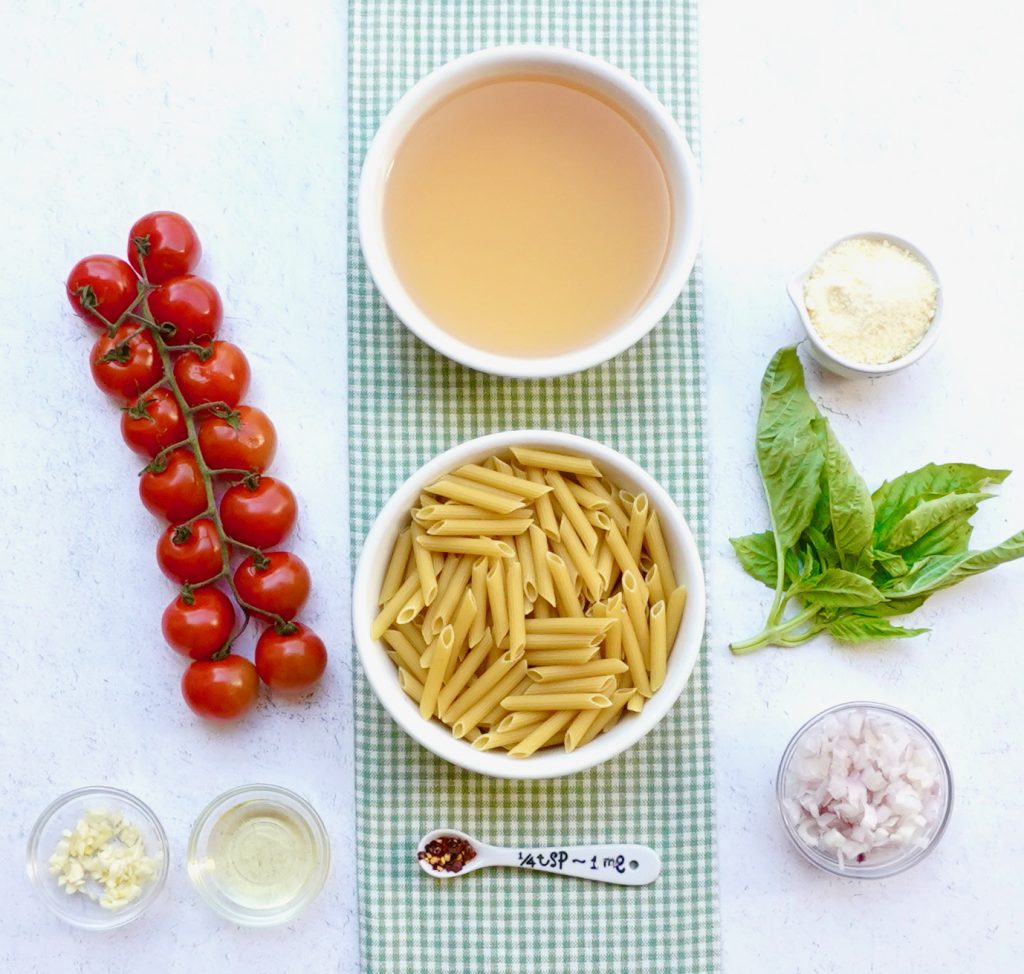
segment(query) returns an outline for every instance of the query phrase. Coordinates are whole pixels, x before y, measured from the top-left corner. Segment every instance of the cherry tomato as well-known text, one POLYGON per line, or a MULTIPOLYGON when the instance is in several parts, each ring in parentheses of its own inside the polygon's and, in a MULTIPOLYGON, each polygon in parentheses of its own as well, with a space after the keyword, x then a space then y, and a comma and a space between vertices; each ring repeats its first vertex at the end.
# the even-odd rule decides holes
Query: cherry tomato
POLYGON ((203 358, 192 350, 179 356, 174 366, 174 375, 184 398, 189 405, 198 405, 204 403, 223 402, 232 408, 239 403, 249 384, 250 372, 247 360, 242 352, 236 345, 222 341, 214 341, 210 347, 209 357, 203 358))
POLYGON ((207 506, 205 485, 194 456, 189 448, 181 448, 170 453, 159 462, 160 472, 147 469, 139 479, 139 492, 143 505, 153 514, 175 524, 183 523, 203 512, 207 506))
POLYGON ((165 610, 162 617, 162 631, 167 642, 175 651, 194 660, 208 659, 222 648, 231 635, 235 622, 235 612, 231 600, 220 590, 207 586, 195 590, 191 595, 191 605, 180 594, 165 610))
POLYGON ((232 654, 220 660, 194 661, 184 673, 181 684, 182 695, 190 708, 200 717, 213 720, 234 720, 248 712, 256 702, 259 688, 259 680, 255 667, 245 658, 232 654))
POLYGON ((157 388, 146 395, 144 399, 134 399, 122 414, 122 435, 126 443, 135 451, 153 457, 163 448, 184 440, 188 434, 183 415, 172 393, 164 388, 157 388))
POLYGON ((255 487, 242 483, 231 487, 223 495, 220 505, 220 513, 223 527, 230 537, 261 549, 271 548, 280 543, 289 534, 295 523, 297 512, 296 498, 290 488, 282 482, 263 475, 255 487))
POLYGON ((162 534, 157 545, 157 560, 165 575, 179 583, 199 583, 214 577, 222 569, 222 546, 212 520, 202 518, 187 526, 169 526, 162 534))
POLYGON ((188 273, 197 265, 202 252, 200 243, 194 229, 188 220, 179 214, 167 211, 157 211, 140 218, 133 226, 129 235, 127 254, 131 266, 141 272, 139 252, 141 246, 147 277, 151 283, 160 284, 173 277, 188 273))
POLYGON ((268 627, 259 638, 255 652, 255 666, 260 677, 272 690, 283 693, 300 693, 310 689, 318 682, 327 665, 327 653, 323 641, 311 630, 299 623, 293 623, 296 631, 290 634, 280 634, 272 627, 268 627))
POLYGON ((236 428, 229 419, 213 416, 203 419, 198 428, 199 445, 206 463, 213 469, 230 469, 262 472, 270 465, 276 451, 276 430, 266 414, 254 407, 240 405, 235 412, 236 428))
POLYGON ((109 394, 131 399, 153 386, 163 375, 162 364, 152 338, 148 332, 142 332, 125 341, 138 328, 133 323, 127 323, 120 326, 112 339, 106 333, 98 339, 91 352, 90 365, 93 377, 97 385, 109 394))
POLYGON ((234 575, 234 582, 241 599, 263 612, 277 615, 286 620, 290 620, 302 606, 309 594, 311 582, 307 566, 295 555, 284 550, 265 554, 265 567, 257 568, 253 556, 247 557, 237 568, 234 575))
POLYGON ((97 311, 110 323, 115 323, 134 301, 138 292, 138 279, 129 264, 118 258, 106 255, 94 255, 83 259, 74 265, 66 281, 68 298, 75 311, 93 325, 103 328, 103 322, 90 311, 90 306, 97 311))
POLYGON ((212 284, 204 279, 190 274, 170 278, 150 294, 148 301, 150 311, 158 323, 169 322, 175 326, 175 331, 167 340, 169 344, 177 345, 210 340, 214 338, 222 322, 223 312, 220 296, 212 284))

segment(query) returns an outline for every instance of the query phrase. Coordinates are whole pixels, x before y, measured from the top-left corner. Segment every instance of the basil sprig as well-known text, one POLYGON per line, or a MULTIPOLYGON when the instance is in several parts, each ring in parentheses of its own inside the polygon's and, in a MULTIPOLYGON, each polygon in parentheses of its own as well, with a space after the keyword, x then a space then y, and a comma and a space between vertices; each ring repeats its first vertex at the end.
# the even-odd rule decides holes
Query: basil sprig
POLYGON ((930 464, 886 482, 872 494, 806 390, 803 370, 794 345, 777 351, 764 374, 755 448, 757 462, 768 505, 771 530, 730 539, 742 566, 752 576, 775 591, 763 632, 729 647, 738 655, 769 645, 793 647, 825 631, 841 641, 853 643, 914 636, 928 630, 895 625, 890 619, 916 610, 934 592, 1024 555, 1024 530, 988 550, 970 551, 971 519, 980 504, 992 496, 984 488, 1002 482, 1010 472, 963 464, 930 464), (786 612, 794 599, 801 604, 797 612, 786 612))

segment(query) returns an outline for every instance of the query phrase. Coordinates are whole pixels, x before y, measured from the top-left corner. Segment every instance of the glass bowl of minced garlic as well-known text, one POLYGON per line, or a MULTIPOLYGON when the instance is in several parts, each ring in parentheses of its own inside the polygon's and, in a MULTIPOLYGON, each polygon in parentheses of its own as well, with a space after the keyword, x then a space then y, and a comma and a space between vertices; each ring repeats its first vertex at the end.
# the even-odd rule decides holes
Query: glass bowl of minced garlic
POLYGON ((82 787, 58 797, 41 813, 30 835, 27 853, 27 875, 47 905, 64 921, 82 928, 99 931, 120 927, 138 918, 157 897, 164 885, 168 868, 168 842, 163 827, 148 805, 126 791, 105 786, 82 787))
POLYGON ((930 260, 911 242, 890 234, 867 232, 845 236, 824 251, 812 266, 792 280, 787 289, 806 329, 813 356, 827 369, 844 377, 875 377, 889 374, 913 364, 930 349, 938 338, 942 307, 942 295, 938 274, 930 260))

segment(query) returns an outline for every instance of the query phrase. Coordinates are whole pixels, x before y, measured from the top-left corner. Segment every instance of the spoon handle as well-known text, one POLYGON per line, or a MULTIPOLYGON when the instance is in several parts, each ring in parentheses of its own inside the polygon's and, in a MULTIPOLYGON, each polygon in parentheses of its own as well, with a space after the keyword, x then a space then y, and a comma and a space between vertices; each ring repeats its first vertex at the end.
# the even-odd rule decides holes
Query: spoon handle
POLYGON ((632 844, 606 844, 601 845, 555 846, 496 850, 494 864, 503 865, 625 886, 640 886, 653 882, 661 872, 662 864, 658 854, 647 846, 632 844))

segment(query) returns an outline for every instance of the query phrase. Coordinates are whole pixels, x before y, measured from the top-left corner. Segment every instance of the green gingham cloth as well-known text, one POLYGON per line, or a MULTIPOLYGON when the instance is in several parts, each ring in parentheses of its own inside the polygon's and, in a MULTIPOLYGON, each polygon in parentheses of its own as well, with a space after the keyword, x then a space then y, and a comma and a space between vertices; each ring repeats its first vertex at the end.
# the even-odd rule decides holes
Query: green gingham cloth
MULTIPOLYGON (((360 671, 355 678, 358 872, 363 970, 368 974, 600 974, 709 972, 718 969, 719 951, 708 672, 705 650, 680 701, 654 731, 623 755, 591 771, 551 782, 503 782, 451 767, 405 736, 382 709, 360 671), (488 870, 455 881, 439 882, 422 875, 413 853, 422 834, 441 826, 460 828, 492 844, 535 844, 628 841, 650 844, 662 855, 665 869, 656 884, 629 888, 509 870, 488 870)), ((575 432, 611 445, 648 468, 678 502, 704 548, 706 527, 700 278, 696 272, 672 312, 645 340, 607 364, 567 378, 528 382, 495 378, 466 369, 437 354, 406 331, 375 290, 359 250, 354 207, 360 167, 370 140, 389 109, 418 78, 461 54, 504 43, 537 42, 567 46, 602 57, 639 78, 669 107, 697 149, 697 0, 350 0, 350 50, 349 418, 353 556, 357 555, 372 520, 395 487, 432 456, 465 439, 502 429, 539 427, 575 432)))

